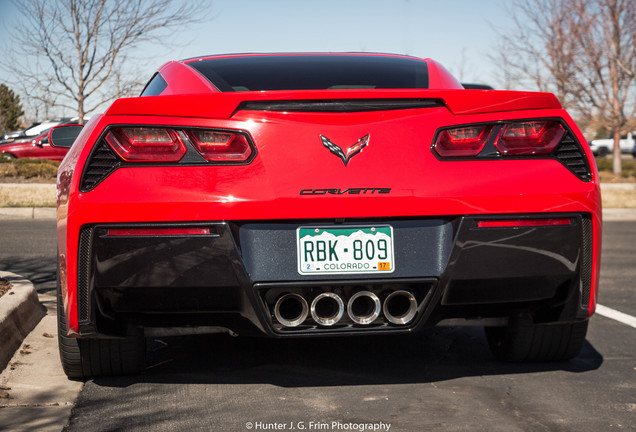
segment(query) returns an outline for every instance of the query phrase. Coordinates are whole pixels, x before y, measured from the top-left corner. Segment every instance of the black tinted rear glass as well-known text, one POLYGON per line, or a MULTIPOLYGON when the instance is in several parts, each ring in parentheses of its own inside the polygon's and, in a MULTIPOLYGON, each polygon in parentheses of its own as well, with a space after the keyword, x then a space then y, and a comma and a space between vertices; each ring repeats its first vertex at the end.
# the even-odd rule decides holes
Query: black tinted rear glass
POLYGON ((187 64, 197 70, 221 91, 225 92, 240 91, 350 89, 401 89, 428 88, 428 70, 425 61, 408 58, 381 56, 351 55, 269 55, 267 56, 253 56, 218 58, 190 62, 187 64))
POLYGON ((167 83, 159 73, 156 73, 153 77, 147 84, 140 96, 151 96, 160 95, 167 87, 167 83))

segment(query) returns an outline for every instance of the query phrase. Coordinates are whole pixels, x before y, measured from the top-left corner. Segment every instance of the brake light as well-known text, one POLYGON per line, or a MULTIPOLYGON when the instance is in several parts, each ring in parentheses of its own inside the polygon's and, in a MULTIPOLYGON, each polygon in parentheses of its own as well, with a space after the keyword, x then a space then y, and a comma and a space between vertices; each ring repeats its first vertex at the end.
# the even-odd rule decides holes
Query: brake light
POLYGON ((463 127, 442 130, 438 135, 435 143, 433 147, 438 154, 443 157, 466 157, 475 156, 480 153, 490 138, 494 127, 491 125, 481 125, 477 126, 463 127))
POLYGON ((504 155, 540 155, 549 154, 557 145, 563 137, 565 130, 559 122, 553 121, 533 121, 529 122, 517 122, 504 125, 496 142, 495 146, 500 153, 504 155))
POLYGON ((477 228, 496 228, 519 227, 530 227, 551 226, 570 225, 571 221, 570 218, 540 218, 536 219, 514 219, 492 220, 482 220, 477 222, 477 228))
POLYGON ((145 162, 175 162, 180 160, 185 154, 187 150, 184 144, 177 133, 174 129, 142 127, 118 127, 110 130, 105 139, 119 156, 126 161, 145 162))
POLYGON ((193 129, 185 131, 186 135, 196 149, 206 160, 218 162, 227 161, 238 162, 247 160, 251 154, 251 148, 246 138, 243 134, 236 132, 213 130, 202 130, 193 129))

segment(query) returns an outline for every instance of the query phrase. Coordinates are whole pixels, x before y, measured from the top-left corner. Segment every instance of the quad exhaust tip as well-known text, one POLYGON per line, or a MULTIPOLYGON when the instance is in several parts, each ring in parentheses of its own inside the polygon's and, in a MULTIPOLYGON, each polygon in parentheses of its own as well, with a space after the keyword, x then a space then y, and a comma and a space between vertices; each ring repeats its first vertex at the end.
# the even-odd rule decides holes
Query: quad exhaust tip
POLYGON ((290 327, 294 327, 298 326, 304 322, 308 316, 309 312, 308 302, 301 296, 297 294, 290 293, 279 298, 274 307, 274 314, 276 318, 283 326, 290 327))
POLYGON ((311 303, 311 317, 319 324, 325 326, 331 326, 340 321, 344 313, 344 303, 340 296, 330 292, 326 292, 317 296, 311 303))
POLYGON ((381 311, 381 303, 377 295, 369 291, 360 291, 353 295, 348 302, 347 311, 350 318, 355 324, 364 325, 369 324, 376 320, 379 316, 381 311))
POLYGON ((401 325, 408 324, 415 317, 417 310, 417 301, 411 292, 403 290, 398 290, 388 295, 383 304, 383 312, 386 319, 392 324, 401 325))
MULTIPOLYGON (((406 290, 398 290, 390 293, 382 303, 378 295, 370 291, 363 290, 352 295, 348 301, 346 307, 348 316, 353 323, 359 325, 370 325, 383 314, 387 322, 396 325, 405 325, 410 323, 415 317, 417 313, 417 300, 411 292, 406 290)), ((344 300, 338 295, 332 292, 323 292, 314 298, 310 306, 307 300, 300 294, 290 293, 281 296, 275 303, 273 312, 277 321, 284 327, 296 327, 304 323, 310 315, 317 324, 328 327, 337 324, 343 317, 345 310, 344 300)))

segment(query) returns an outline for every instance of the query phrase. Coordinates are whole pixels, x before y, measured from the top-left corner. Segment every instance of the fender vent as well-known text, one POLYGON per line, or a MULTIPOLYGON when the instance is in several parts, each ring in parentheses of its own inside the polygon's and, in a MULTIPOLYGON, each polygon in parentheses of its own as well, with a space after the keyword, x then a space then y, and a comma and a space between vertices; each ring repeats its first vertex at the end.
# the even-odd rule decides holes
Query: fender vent
POLYGON ((119 167, 121 163, 115 154, 107 144, 101 139, 98 144, 93 150, 85 167, 80 184, 80 192, 87 192, 93 189, 112 172, 119 167))
POLYGON ((569 132, 562 140, 558 148, 554 151, 554 155, 562 164, 582 181, 588 182, 592 181, 591 170, 584 152, 580 146, 572 137, 569 132))

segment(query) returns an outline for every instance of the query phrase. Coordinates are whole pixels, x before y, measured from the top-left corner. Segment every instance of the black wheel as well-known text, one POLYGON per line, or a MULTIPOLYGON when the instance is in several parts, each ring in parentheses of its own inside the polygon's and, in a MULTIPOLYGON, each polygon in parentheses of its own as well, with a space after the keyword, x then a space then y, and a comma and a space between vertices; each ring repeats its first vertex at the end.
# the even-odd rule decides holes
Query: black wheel
POLYGON ((57 307, 58 341, 60 357, 64 372, 70 378, 87 378, 97 376, 130 375, 138 373, 143 370, 145 363, 145 339, 141 330, 137 330, 125 338, 115 339, 78 339, 67 336, 67 323, 62 300, 60 278, 58 270, 57 295, 57 307))
POLYGON ((584 344, 588 325, 588 321, 572 323, 534 324, 528 319, 513 319, 507 327, 486 327, 485 332, 487 340, 491 350, 497 359, 512 362, 543 362, 566 361, 578 355, 584 344))
POLYGON ((8 161, 12 161, 16 159, 16 158, 13 154, 7 153, 0 153, 0 160, 8 161))
POLYGON ((609 153, 609 151, 607 147, 600 147, 598 150, 598 157, 604 157, 608 155, 609 153))

